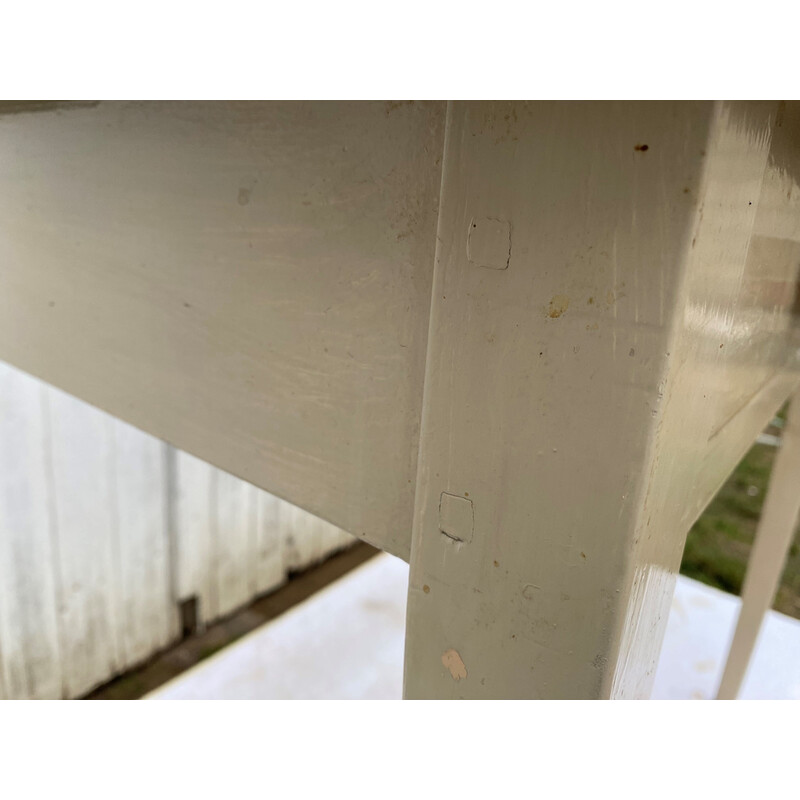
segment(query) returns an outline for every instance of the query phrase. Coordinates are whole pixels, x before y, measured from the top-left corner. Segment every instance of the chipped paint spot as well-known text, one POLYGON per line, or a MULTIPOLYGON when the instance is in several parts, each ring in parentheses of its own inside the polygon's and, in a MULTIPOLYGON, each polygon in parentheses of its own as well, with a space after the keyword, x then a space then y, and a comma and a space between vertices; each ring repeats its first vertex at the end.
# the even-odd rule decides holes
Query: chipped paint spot
POLYGON ((449 671, 454 680, 458 681, 467 677, 467 671, 463 661, 460 655, 456 650, 451 648, 444 652, 441 659, 442 663, 449 671))
POLYGON ((564 314, 568 308, 570 303, 570 299, 567 295, 556 294, 550 301, 548 311, 548 316, 551 318, 558 318, 564 314))
POLYGON ((427 585, 423 585, 423 587, 422 588, 424 593, 427 594, 430 592, 430 587, 427 585))

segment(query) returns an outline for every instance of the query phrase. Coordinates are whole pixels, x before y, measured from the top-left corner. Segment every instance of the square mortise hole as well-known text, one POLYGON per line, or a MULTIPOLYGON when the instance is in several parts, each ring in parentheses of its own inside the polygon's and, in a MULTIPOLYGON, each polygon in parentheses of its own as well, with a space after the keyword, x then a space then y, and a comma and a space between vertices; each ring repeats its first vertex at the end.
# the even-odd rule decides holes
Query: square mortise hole
POLYGON ((463 542, 470 542, 472 539, 474 523, 473 506, 472 501, 466 498, 442 492, 440 496, 439 513, 439 530, 452 539, 463 542))
POLYGON ((489 218, 473 218, 469 226, 467 240, 467 253, 469 261, 478 266, 491 269, 504 270, 508 267, 510 258, 510 224, 504 220, 489 218))

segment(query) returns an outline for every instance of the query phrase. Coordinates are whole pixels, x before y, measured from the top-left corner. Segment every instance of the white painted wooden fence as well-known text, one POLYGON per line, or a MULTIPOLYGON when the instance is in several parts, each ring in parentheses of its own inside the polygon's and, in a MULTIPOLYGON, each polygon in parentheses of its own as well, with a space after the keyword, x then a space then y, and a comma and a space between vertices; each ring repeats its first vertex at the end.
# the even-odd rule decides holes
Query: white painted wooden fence
POLYGON ((196 597, 199 624, 206 624, 229 613, 282 584, 289 570, 303 568, 355 540, 343 531, 22 372, 0 362, 0 698, 52 698, 80 696, 181 638, 180 603, 196 597))

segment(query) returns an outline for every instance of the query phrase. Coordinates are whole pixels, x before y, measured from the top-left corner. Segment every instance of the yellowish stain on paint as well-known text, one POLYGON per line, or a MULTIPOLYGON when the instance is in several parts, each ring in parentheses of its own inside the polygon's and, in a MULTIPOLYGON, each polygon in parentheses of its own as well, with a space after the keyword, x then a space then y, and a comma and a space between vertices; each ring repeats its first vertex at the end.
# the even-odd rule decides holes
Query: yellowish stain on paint
POLYGON ((563 315, 569 307, 570 299, 567 295, 556 294, 550 301, 548 311, 548 316, 551 318, 557 318, 563 315))

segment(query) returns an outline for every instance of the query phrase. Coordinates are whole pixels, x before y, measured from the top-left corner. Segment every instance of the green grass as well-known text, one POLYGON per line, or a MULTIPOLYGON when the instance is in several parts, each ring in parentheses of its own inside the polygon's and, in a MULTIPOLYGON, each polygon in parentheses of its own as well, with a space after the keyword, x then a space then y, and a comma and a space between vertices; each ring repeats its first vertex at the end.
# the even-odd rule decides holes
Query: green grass
MULTIPOLYGON (((777 448, 756 443, 750 450, 689 533, 680 570, 682 574, 733 594, 740 594, 749 555, 777 448)), ((796 540, 791 548, 778 593, 773 608, 800 620, 800 549, 796 540)))

